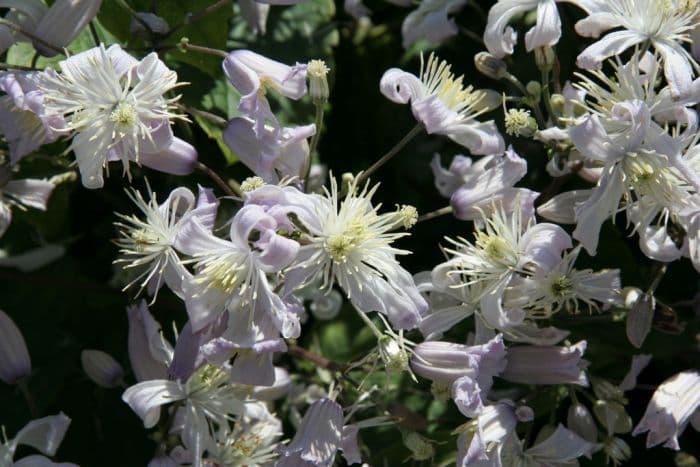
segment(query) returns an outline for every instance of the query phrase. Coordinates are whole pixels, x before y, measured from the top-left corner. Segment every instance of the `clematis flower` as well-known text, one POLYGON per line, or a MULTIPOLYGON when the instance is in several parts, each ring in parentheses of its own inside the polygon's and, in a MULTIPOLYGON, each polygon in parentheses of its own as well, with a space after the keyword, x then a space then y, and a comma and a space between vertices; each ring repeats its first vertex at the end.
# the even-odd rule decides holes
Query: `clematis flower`
MULTIPOLYGON (((28 32, 60 50, 68 45, 96 15, 103 0, 57 0, 48 8, 43 0, 24 0, 20 2, 12 0, 1 0, 0 7, 11 9, 4 18, 20 26, 23 30, 28 32)), ((0 55, 18 40, 30 40, 19 33, 13 32, 7 25, 0 25, 0 55)), ((34 41, 33 45, 39 53, 50 58, 57 54, 56 50, 48 47, 40 41, 34 41)))
POLYGON ((512 404, 506 401, 501 402, 484 407, 477 417, 458 429, 461 433, 457 441, 458 452, 457 457, 457 465, 463 467, 477 465, 481 462, 492 460, 493 464, 485 465, 500 465, 500 454, 503 444, 515 429, 518 420, 515 409, 512 404))
POLYGON ((182 187, 174 189, 162 204, 158 204, 155 193, 149 191, 150 200, 146 201, 139 191, 126 192, 144 216, 143 220, 133 215, 129 216, 117 214, 123 221, 116 223, 121 237, 115 242, 120 248, 121 257, 114 262, 122 265, 126 269, 136 269, 139 273, 125 288, 130 287, 140 280, 139 292, 148 287, 148 293, 156 298, 158 290, 164 283, 177 295, 182 295, 182 281, 191 276, 183 265, 176 251, 176 244, 183 225, 195 217, 209 231, 213 230, 218 203, 212 191, 199 186, 199 198, 195 205, 195 197, 191 191, 182 187))
POLYGON ((285 279, 285 293, 288 294, 315 281, 318 277, 322 277, 322 289, 329 290, 334 282, 338 283, 355 307, 362 312, 378 311, 386 316, 396 329, 411 329, 415 327, 426 310, 427 304, 418 291, 411 276, 396 260, 396 256, 408 253, 393 246, 394 241, 409 234, 395 230, 412 227, 417 217, 415 209, 409 206, 400 207, 396 211, 380 214, 371 201, 378 187, 369 188, 368 184, 360 191, 354 182, 349 187, 344 199, 340 199, 336 182, 332 178, 330 191, 325 195, 305 194, 292 187, 281 188, 268 186, 251 193, 250 203, 267 202, 274 197, 279 198, 279 203, 298 217, 299 227, 304 244, 300 247, 298 256, 287 272, 285 279))
POLYGON ((237 155, 242 162, 267 183, 276 183, 285 178, 299 178, 305 176, 303 172, 309 161, 309 148, 307 139, 315 134, 316 128, 314 124, 291 128, 285 127, 278 131, 266 124, 262 134, 256 135, 254 127, 255 122, 249 118, 239 117, 231 120, 223 131, 223 138, 228 147, 237 155))
POLYGON ((44 73, 40 87, 44 94, 44 102, 47 114, 63 116, 66 122, 65 131, 75 132, 71 146, 75 154, 84 187, 93 189, 103 187, 102 169, 110 160, 120 160, 127 175, 130 161, 140 162, 162 171, 177 174, 191 173, 195 168, 196 151, 188 144, 174 137, 170 125, 171 119, 183 117, 173 111, 173 104, 177 99, 164 98, 164 94, 178 86, 176 73, 168 69, 154 52, 140 61, 127 54, 117 44, 106 49, 102 46, 74 55, 60 62, 61 74, 49 69, 44 73))
POLYGON ((60 414, 32 420, 17 433, 13 439, 7 440, 4 444, 0 441, 0 464, 7 467, 18 466, 45 466, 68 467, 78 467, 74 463, 54 463, 46 457, 41 455, 31 455, 16 462, 13 461, 14 453, 21 444, 31 447, 48 456, 53 456, 58 449, 72 420, 64 414, 60 414))
POLYGON ((466 0, 424 0, 419 3, 418 8, 407 15, 402 24, 403 47, 406 49, 410 48, 415 42, 421 39, 425 39, 432 44, 438 45, 446 39, 455 35, 459 32, 454 20, 448 16, 459 12, 466 3, 466 0))
POLYGON ((12 213, 11 208, 25 209, 28 207, 45 211, 47 207, 48 200, 56 186, 48 180, 26 179, 10 180, 10 171, 5 167, 0 167, 0 237, 4 234, 11 222, 12 218, 12 213))
POLYGON ((250 318, 247 323, 252 323, 255 311, 258 307, 268 315, 285 338, 298 337, 300 330, 299 318, 292 305, 284 301, 274 290, 268 275, 278 273, 295 259, 300 246, 297 242, 276 233, 276 229, 283 227, 274 216, 267 213, 261 206, 249 204, 237 212, 231 223, 230 240, 218 239, 196 219, 191 218, 182 232, 177 250, 194 257, 196 274, 185 285, 185 300, 194 333, 201 330, 225 311, 242 314, 250 318))
POLYGON ((508 348, 506 358, 507 364, 501 376, 504 380, 525 384, 577 384, 585 387, 589 385, 585 372, 587 362, 581 358, 587 347, 586 341, 581 341, 577 344, 567 347, 543 346, 514 346, 508 348))
POLYGON ((515 15, 537 9, 537 22, 525 35, 526 50, 530 52, 539 47, 556 45, 561 37, 561 21, 556 4, 557 0, 499 0, 489 11, 484 36, 484 42, 488 50, 494 57, 499 58, 512 54, 517 40, 517 35, 513 28, 507 25, 515 15))
POLYGON ((383 95, 395 103, 403 104, 410 103, 415 118, 423 125, 429 134, 442 134, 468 149, 472 154, 479 155, 501 154, 505 148, 503 139, 493 121, 481 122, 477 120, 479 116, 494 109, 500 104, 501 98, 492 90, 476 90, 471 86, 464 86, 462 76, 456 77, 451 71, 450 65, 431 54, 426 64, 422 62, 419 77, 394 67, 385 72, 380 82, 380 89, 383 95))
POLYGON ((662 383, 655 391, 642 419, 633 431, 633 436, 648 431, 646 444, 647 448, 663 443, 665 447, 679 451, 678 437, 683 431, 700 405, 700 373, 695 370, 689 370, 677 374, 662 383))
POLYGON ((340 448, 349 465, 360 461, 356 438, 358 429, 355 425, 344 425, 342 406, 331 400, 324 398, 316 401, 309 407, 302 420, 293 439, 289 445, 280 448, 281 457, 275 465, 279 467, 289 467, 301 465, 312 465, 318 467, 330 467, 334 462, 336 453, 340 448))
POLYGON ((618 28, 623 29, 608 34, 587 48, 578 56, 577 63, 580 67, 587 69, 596 69, 608 57, 620 54, 631 47, 648 42, 663 59, 664 73, 675 97, 684 97, 689 91, 693 78, 693 66, 694 60, 688 51, 683 47, 683 43, 690 42, 690 33, 696 27, 700 13, 700 6, 697 2, 682 0, 659 1, 655 0, 628 0, 616 2, 587 1, 582 5, 589 15, 575 24, 576 31, 582 36, 597 38, 603 33, 611 29, 618 28))
POLYGON ((229 80, 241 95, 239 110, 255 121, 254 130, 258 138, 262 138, 266 122, 270 121, 276 132, 280 132, 280 124, 270 108, 268 100, 265 96, 268 91, 273 91, 286 97, 296 100, 304 96, 307 92, 306 81, 306 72, 303 65, 289 66, 263 56, 248 50, 237 50, 230 53, 223 61, 223 70, 229 80))
POLYGON ((473 163, 471 159, 460 155, 455 157, 447 170, 441 166, 439 156, 435 156, 431 164, 437 188, 443 196, 450 197, 450 201, 455 217, 462 220, 476 220, 489 211, 493 205, 502 205, 508 212, 519 208, 525 218, 534 217, 534 201, 540 193, 521 188, 514 188, 513 185, 527 173, 527 163, 511 147, 502 155, 486 156, 473 163))
POLYGON ((38 87, 38 72, 0 72, 0 89, 8 95, 0 98, 0 127, 8 144, 10 151, 10 161, 13 165, 22 158, 44 144, 55 141, 60 135, 60 130, 65 126, 65 122, 61 116, 47 117, 43 102, 43 94, 38 87))

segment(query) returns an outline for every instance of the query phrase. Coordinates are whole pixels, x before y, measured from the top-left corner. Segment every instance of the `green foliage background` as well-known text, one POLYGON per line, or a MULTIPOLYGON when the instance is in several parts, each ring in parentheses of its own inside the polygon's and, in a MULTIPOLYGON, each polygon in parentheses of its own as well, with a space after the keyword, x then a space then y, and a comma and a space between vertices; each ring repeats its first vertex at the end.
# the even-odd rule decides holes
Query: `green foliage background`
MULTIPOLYGON (((61 185, 53 196, 46 213, 16 211, 14 223, 0 243, 0 248, 16 254, 44 242, 66 244, 66 256, 36 272, 26 273, 0 267, 0 306, 13 318, 26 337, 34 368, 29 384, 42 416, 64 411, 74 420, 57 458, 87 466, 145 466, 155 451, 139 420, 121 400, 121 389, 103 390, 87 380, 80 367, 80 350, 91 348, 107 351, 128 369, 126 305, 131 302, 129 294, 120 292, 112 263, 116 256, 114 212, 131 213, 134 209, 124 192, 125 181, 115 169, 103 190, 88 191, 76 184, 61 185)), ((175 45, 185 36, 190 43, 219 49, 248 48, 290 64, 320 57, 331 66, 331 96, 319 153, 334 174, 365 169, 415 125, 409 107, 394 105, 379 94, 378 82, 385 70, 396 65, 417 72, 420 44, 406 52, 401 47, 400 25, 408 10, 377 0, 366 2, 373 12, 372 23, 355 21, 343 12, 342 2, 311 0, 292 7, 272 7, 266 35, 258 38, 248 31, 237 7, 226 7, 189 25, 186 16, 210 6, 214 0, 126 0, 137 11, 155 11, 172 26, 182 24, 170 37, 160 37, 155 49, 189 86, 181 89, 183 103, 228 119, 237 114, 238 94, 224 79, 218 57, 180 52, 175 45)), ((654 331, 639 352, 626 342, 623 314, 557 316, 551 324, 572 330, 571 342, 587 338, 592 373, 616 383, 622 379, 634 353, 653 353, 654 359, 640 379, 641 388, 630 393, 630 414, 637 423, 656 385, 678 371, 698 367, 698 318, 688 306, 677 306, 665 314, 657 313, 654 331)), ((437 194, 428 165, 433 153, 440 153, 446 163, 462 150, 442 137, 420 136, 375 176, 383 184, 377 196, 388 206, 407 203, 426 213, 447 203, 437 194)), ((466 420, 451 405, 432 401, 427 383, 414 384, 406 376, 389 378, 378 375, 375 382, 386 389, 377 394, 377 403, 407 417, 403 428, 417 430, 438 442, 435 464, 454 461, 455 439, 449 432, 466 420)), ((333 322, 308 322, 300 344, 333 360, 348 361, 361 357, 375 342, 352 311, 346 308, 333 322)), ((621 267, 623 284, 645 288, 651 280, 652 264, 639 252, 635 238, 628 237, 624 222, 604 225, 598 258, 581 258, 590 267, 621 267)), ((176 133, 197 147, 202 161, 225 176, 242 180, 250 173, 221 142, 221 127, 199 117, 190 124, 177 124, 176 133)), ((469 235, 472 225, 446 217, 417 225, 412 235, 399 245, 415 252, 403 262, 412 273, 430 269, 443 259, 437 243, 446 235, 469 235)), ((138 54, 146 54, 147 42, 129 33, 130 16, 115 0, 105 0, 94 28, 100 40, 108 44, 118 41, 138 54)), ((438 51, 468 83, 507 92, 513 91, 476 73, 472 57, 484 47, 462 34, 444 44, 438 51)), ((409 456, 397 429, 385 428, 361 432, 370 465, 397 465, 409 456)), ((692 299, 698 288, 698 275, 687 261, 672 265, 657 294, 667 305, 692 299)), ((0 422, 12 436, 31 416, 18 390, 0 384, 0 422)), ((542 190, 551 182, 544 169, 547 157, 542 147, 518 138, 511 143, 528 160, 529 173, 520 185, 542 190)), ((568 402, 558 404, 563 394, 556 388, 543 388, 531 402, 537 414, 532 434, 551 419, 564 420, 568 402)), ((60 173, 70 158, 56 156, 68 146, 63 141, 46 147, 22 165, 22 175, 60 173)), ((575 58, 584 45, 572 32, 577 11, 561 3, 565 35, 557 50, 564 76, 570 76, 575 58)), ((162 198, 177 185, 211 184, 196 175, 186 179, 135 169, 133 186, 143 188, 145 175, 162 198)), ((644 451, 642 438, 625 437, 634 450, 629 466, 674 466, 674 452, 660 448, 644 451)), ((185 316, 183 303, 169 293, 162 293, 152 310, 168 333, 172 321, 182 325, 185 316)), ((314 120, 310 101, 273 103, 282 123, 305 124, 314 120)), ((465 7, 456 20, 460 27, 481 35, 490 1, 465 7)), ((509 66, 522 81, 539 78, 532 58, 519 48, 509 66)), ((311 364, 280 355, 280 363, 313 380, 324 381, 326 376, 311 364)), ((8 63, 31 65, 34 53, 28 44, 14 45, 5 58, 8 63)), ((700 457, 700 436, 689 428, 680 442, 686 452, 700 457)), ((88 29, 67 48, 73 53, 96 45, 88 29)), ((463 343, 470 326, 465 322, 449 333, 449 339, 463 343)), ((54 66, 61 57, 36 62, 38 66, 54 66)), ((584 465, 605 465, 600 453, 584 465)), ((500 123, 503 115, 496 111, 492 116, 500 123)), ((577 186, 574 180, 562 189, 577 186)), ((521 32, 528 20, 519 22, 521 32)))

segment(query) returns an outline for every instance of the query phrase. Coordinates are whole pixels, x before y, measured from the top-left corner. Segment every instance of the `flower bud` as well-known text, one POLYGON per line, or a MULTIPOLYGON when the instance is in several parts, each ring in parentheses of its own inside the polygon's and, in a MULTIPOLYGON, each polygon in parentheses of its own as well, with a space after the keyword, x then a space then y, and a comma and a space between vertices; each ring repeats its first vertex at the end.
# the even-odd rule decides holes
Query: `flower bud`
POLYGON ((593 410, 598 420, 603 424, 610 434, 619 433, 628 433, 632 428, 632 419, 627 413, 623 405, 617 402, 612 401, 598 400, 594 405, 593 410))
POLYGON ((406 352, 395 339, 386 335, 379 339, 378 346, 379 354, 388 372, 402 372, 408 369, 409 356, 406 352))
POLYGON ((481 52, 476 54, 474 58, 475 65, 478 71, 487 77, 498 80, 504 77, 507 72, 507 67, 504 61, 495 57, 487 52, 481 52))
POLYGON ((330 70, 322 60, 311 60, 307 65, 307 75, 310 87, 309 93, 314 104, 322 104, 328 101, 329 94, 329 87, 327 79, 327 75, 330 70))
POLYGON ((83 369, 90 380, 99 386, 106 388, 113 388, 119 386, 122 382, 124 374, 123 368, 115 359, 105 352, 98 350, 83 350, 81 354, 81 361, 83 369))
POLYGON ((8 384, 14 384, 31 373, 31 362, 27 347, 23 337, 19 329, 9 316, 0 310, 0 380, 8 384))
POLYGON ((624 303, 626 308, 628 309, 626 323, 626 332, 629 342, 637 348, 641 347, 651 329, 654 314, 655 302, 653 295, 646 294, 639 289, 631 287, 628 287, 623 290, 624 303))
POLYGON ((552 47, 548 46, 544 46, 535 48, 535 60, 538 68, 542 70, 551 70, 556 60, 556 55, 552 47))
POLYGON ((568 429, 574 432, 589 442, 595 443, 597 438, 597 429, 596 424, 589 410, 582 404, 578 402, 574 402, 569 408, 567 416, 567 425, 568 429))

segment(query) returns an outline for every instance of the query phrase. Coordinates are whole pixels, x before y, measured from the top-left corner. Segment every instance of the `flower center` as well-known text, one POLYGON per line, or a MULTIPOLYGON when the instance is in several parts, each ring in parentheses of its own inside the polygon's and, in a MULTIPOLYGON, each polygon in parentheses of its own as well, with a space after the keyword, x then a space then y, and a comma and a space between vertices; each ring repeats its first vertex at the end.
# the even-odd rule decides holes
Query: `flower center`
POLYGON ((110 120, 116 124, 121 127, 129 127, 133 126, 136 121, 138 116, 136 111, 134 107, 130 104, 124 102, 120 102, 114 109, 110 115, 110 120))
POLYGON ((573 291, 573 282, 566 276, 559 276, 552 282, 551 287, 552 294, 556 297, 561 298, 571 295, 573 291))
POLYGON ((476 245, 492 260, 496 262, 503 262, 514 255, 512 249, 506 240, 497 236, 490 236, 483 232, 478 232, 476 240, 476 245))

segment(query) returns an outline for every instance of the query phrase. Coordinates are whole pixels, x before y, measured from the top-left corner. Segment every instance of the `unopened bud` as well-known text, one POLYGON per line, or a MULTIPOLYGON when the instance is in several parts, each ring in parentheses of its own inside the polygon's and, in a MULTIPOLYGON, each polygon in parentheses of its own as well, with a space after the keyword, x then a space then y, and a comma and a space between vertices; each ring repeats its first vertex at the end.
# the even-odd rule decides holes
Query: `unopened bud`
POLYGON ((27 347, 23 337, 20 331, 16 325, 8 315, 0 310, 0 380, 8 384, 14 384, 31 373, 31 362, 27 347))
POLYGON ((597 439, 597 429, 596 424, 589 410, 582 404, 578 402, 574 402, 569 408, 567 416, 567 428, 580 436, 584 439, 590 442, 595 443, 597 439))
POLYGON ((495 57, 487 52, 481 52, 476 54, 474 58, 475 65, 478 71, 487 77, 498 80, 504 77, 507 72, 507 67, 504 61, 495 57))
POLYGON ((323 60, 311 60, 307 65, 307 75, 310 87, 309 94, 315 104, 323 103, 327 102, 329 95, 329 87, 327 77, 327 75, 330 70, 323 60))
POLYGON ((632 428, 632 422, 631 418, 627 413, 623 405, 617 402, 610 401, 598 400, 594 405, 593 410, 597 418, 610 434, 619 433, 628 433, 632 428))
POLYGON ((628 287, 622 291, 625 307, 628 309, 626 323, 626 334, 631 344, 638 348, 641 347, 651 329, 654 314, 655 302, 653 295, 647 294, 636 288, 628 287))
POLYGON ((83 369, 90 380, 99 386, 106 388, 113 388, 119 386, 122 382, 124 374, 123 368, 115 359, 105 352, 98 350, 83 350, 81 354, 81 361, 83 369))
POLYGON ((531 96, 533 101, 537 104, 539 102, 541 97, 542 87, 540 83, 536 81, 529 81, 526 86, 526 90, 529 96, 531 96))
POLYGON ((264 186, 265 184, 264 180, 260 177, 256 176, 246 178, 241 184, 240 188, 243 193, 248 193, 253 191, 264 186))
POLYGON ((535 60, 538 68, 542 70, 551 70, 556 60, 556 55, 553 49, 549 46, 544 46, 535 48, 535 60))
POLYGON ((537 121, 531 116, 530 111, 522 109, 510 109, 505 115, 505 123, 506 133, 513 136, 532 137, 538 129, 537 121))
POLYGON ((409 356, 394 338, 386 335, 379 339, 378 346, 379 354, 385 365, 386 370, 391 373, 394 372, 402 372, 408 369, 409 356))
POLYGON ((563 115, 565 108, 566 100, 563 95, 559 94, 553 94, 550 99, 550 105, 553 113, 557 115, 563 115))

